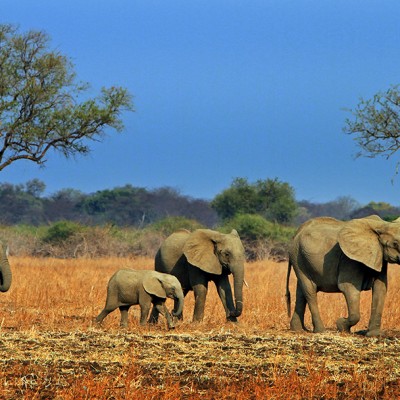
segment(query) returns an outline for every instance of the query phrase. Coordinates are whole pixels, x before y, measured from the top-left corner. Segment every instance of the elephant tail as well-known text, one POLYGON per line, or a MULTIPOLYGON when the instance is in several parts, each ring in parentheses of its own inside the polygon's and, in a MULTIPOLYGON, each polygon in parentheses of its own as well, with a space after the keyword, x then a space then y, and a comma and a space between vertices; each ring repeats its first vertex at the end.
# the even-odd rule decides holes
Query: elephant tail
POLYGON ((289 258, 288 265, 287 275, 286 286, 286 293, 285 298, 286 296, 286 302, 288 315, 290 318, 291 314, 291 296, 289 286, 290 275, 292 266, 290 259, 289 258))

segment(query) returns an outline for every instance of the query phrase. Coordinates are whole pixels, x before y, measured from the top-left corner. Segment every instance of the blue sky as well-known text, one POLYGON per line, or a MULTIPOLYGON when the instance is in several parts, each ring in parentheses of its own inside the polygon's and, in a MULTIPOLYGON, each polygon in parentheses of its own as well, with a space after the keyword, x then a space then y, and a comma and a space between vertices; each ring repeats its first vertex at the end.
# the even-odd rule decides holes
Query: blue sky
POLYGON ((288 183, 294 188, 298 200, 325 202, 341 196, 351 196, 362 204, 372 201, 384 201, 400 206, 400 176, 394 177, 397 160, 355 158, 358 149, 352 137, 343 133, 344 120, 350 116, 344 108, 354 108, 362 97, 367 98, 400 82, 400 1, 338 0, 253 0, 195 0, 191 1, 113 0, 2 0, 0 4, 0 23, 18 24, 22 32, 31 29, 45 30, 52 37, 51 47, 72 58, 79 80, 91 83, 90 96, 96 96, 102 86, 120 85, 128 88, 134 96, 136 112, 124 115, 125 131, 121 135, 111 130, 104 142, 93 144, 90 156, 66 160, 55 154, 50 155, 44 169, 30 162, 15 163, 0 173, 0 182, 23 183, 34 177, 45 181, 48 195, 64 188, 78 189, 86 193, 128 184, 152 189, 164 186, 174 187, 183 194, 197 198, 210 199, 230 186, 234 177, 245 177, 251 182, 272 177, 288 183))

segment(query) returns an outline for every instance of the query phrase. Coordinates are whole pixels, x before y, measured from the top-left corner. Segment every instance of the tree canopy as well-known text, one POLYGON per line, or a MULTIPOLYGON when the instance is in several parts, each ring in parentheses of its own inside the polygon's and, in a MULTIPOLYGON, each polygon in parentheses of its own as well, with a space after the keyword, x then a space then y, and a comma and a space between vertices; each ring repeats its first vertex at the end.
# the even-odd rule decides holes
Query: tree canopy
POLYGON ((354 136, 360 148, 358 155, 369 157, 383 156, 389 158, 400 149, 400 98, 399 85, 394 85, 384 92, 378 92, 370 99, 365 100, 361 98, 359 103, 354 110, 348 110, 354 115, 352 119, 348 118, 345 122, 344 132, 354 136))
POLYGON ((231 187, 216 196, 211 203, 212 206, 223 220, 229 219, 239 214, 258 214, 271 221, 281 223, 290 223, 293 219, 297 210, 297 206, 294 194, 294 190, 288 183, 282 182, 276 179, 259 180, 251 185, 246 178, 237 178, 232 181, 231 187))
POLYGON ((100 96, 90 99, 85 94, 90 85, 77 82, 71 61, 61 53, 49 49, 50 36, 40 31, 29 31, 21 34, 16 26, 2 24, 0 28, 0 170, 19 160, 25 159, 44 165, 49 150, 59 151, 65 156, 88 153, 89 149, 87 141, 99 141, 104 134, 106 126, 121 132, 123 125, 120 114, 124 111, 133 111, 132 97, 126 89, 120 87, 102 88, 100 96), (85 101, 79 101, 85 95, 85 101))

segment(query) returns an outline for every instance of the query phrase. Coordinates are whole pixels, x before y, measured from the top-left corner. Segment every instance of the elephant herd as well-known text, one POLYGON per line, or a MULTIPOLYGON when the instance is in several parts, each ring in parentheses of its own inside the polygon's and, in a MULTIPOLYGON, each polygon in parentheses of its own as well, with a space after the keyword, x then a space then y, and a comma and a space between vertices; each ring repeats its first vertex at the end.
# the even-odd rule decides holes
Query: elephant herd
MULTIPOLYGON (((313 218, 301 225, 295 234, 289 248, 289 257, 286 287, 287 308, 290 317, 291 304, 289 286, 290 272, 294 269, 297 279, 295 308, 290 323, 290 328, 295 331, 305 330, 304 319, 307 304, 311 313, 314 332, 323 332, 325 328, 320 316, 317 301, 317 292, 343 293, 347 304, 348 316, 337 320, 337 330, 347 332, 360 321, 360 292, 372 289, 372 301, 371 314, 366 336, 376 336, 381 334, 380 326, 387 289, 387 263, 400 264, 400 219, 393 222, 385 221, 374 215, 368 217, 346 221, 341 221, 328 217, 313 218)), ((181 230, 174 233, 165 240, 155 256, 155 271, 146 272, 157 277, 164 289, 163 293, 159 294, 146 289, 143 275, 139 276, 138 272, 119 272, 110 279, 106 307, 97 318, 98 323, 111 311, 119 307, 121 311, 121 324, 126 325, 126 312, 131 304, 141 304, 141 323, 145 323, 152 302, 153 306, 149 322, 156 322, 160 313, 166 316, 168 327, 172 327, 171 317, 166 309, 164 304, 166 297, 174 298, 174 315, 180 317, 183 306, 183 299, 189 291, 194 291, 195 301, 193 321, 203 320, 208 283, 214 281, 228 320, 236 321, 243 311, 243 295, 245 251, 238 234, 235 230, 226 234, 207 229, 199 229, 192 232, 181 230), (228 278, 229 274, 233 274, 234 290, 233 294, 228 278), (176 277, 174 284, 164 281, 166 276, 176 277), (144 284, 138 289, 137 283, 142 280, 144 284), (130 288, 138 293, 128 295, 130 288)))
MULTIPOLYGON (((289 285, 291 269, 295 272, 297 280, 295 308, 290 323, 291 331, 305 331, 304 316, 307 304, 311 314, 314 332, 323 332, 325 328, 320 316, 317 300, 317 292, 343 293, 347 304, 348 316, 337 320, 337 330, 347 332, 360 321, 360 291, 372 290, 371 314, 366 336, 377 336, 381 334, 381 321, 387 289, 387 263, 400 264, 400 219, 389 223, 376 215, 344 222, 327 216, 310 219, 299 227, 289 247, 286 287, 286 297, 289 316, 291 315, 291 303, 289 285)), ((208 229, 198 229, 193 232, 179 230, 168 237, 162 244, 155 257, 155 271, 145 270, 119 270, 110 278, 107 289, 106 305, 96 319, 99 324, 111 312, 119 308, 121 315, 121 326, 126 327, 128 322, 128 310, 133 305, 140 305, 140 323, 145 324, 150 313, 149 322, 157 322, 160 313, 165 317, 169 328, 174 328, 174 317, 182 318, 184 298, 189 291, 194 291, 195 302, 193 321, 202 321, 209 281, 215 284, 228 321, 236 322, 243 310, 243 292, 245 261, 245 250, 236 229, 227 234, 208 229), (165 305, 166 297, 174 299, 174 308, 171 315, 165 305), (233 293, 229 281, 229 274, 233 274, 233 293)), ((11 273, 7 257, 7 250, 0 246, 0 291, 7 291, 11 284, 11 273)))

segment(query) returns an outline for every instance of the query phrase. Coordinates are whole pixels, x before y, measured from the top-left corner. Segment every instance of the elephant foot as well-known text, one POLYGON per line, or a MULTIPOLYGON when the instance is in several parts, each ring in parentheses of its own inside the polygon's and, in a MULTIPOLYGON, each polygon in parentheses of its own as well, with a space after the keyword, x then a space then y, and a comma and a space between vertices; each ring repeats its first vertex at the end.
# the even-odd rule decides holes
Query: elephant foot
POLYGON ((238 322, 237 318, 233 316, 228 316, 227 318, 227 322, 234 322, 234 323, 238 322))
POLYGON ((300 320, 301 319, 293 318, 292 319, 290 322, 290 330, 297 332, 305 331, 306 330, 304 325, 303 324, 300 320))
POLYGON ((314 328, 313 333, 323 333, 327 330, 323 327, 316 327, 318 328, 314 328))
POLYGON ((338 331, 341 332, 345 332, 350 333, 350 327, 346 318, 339 318, 336 323, 338 331))
POLYGON ((383 334, 381 330, 379 329, 375 329, 373 330, 368 330, 365 335, 367 337, 376 337, 383 336, 383 334))

